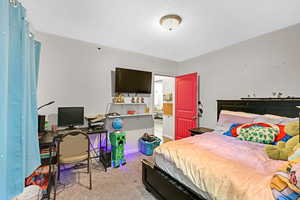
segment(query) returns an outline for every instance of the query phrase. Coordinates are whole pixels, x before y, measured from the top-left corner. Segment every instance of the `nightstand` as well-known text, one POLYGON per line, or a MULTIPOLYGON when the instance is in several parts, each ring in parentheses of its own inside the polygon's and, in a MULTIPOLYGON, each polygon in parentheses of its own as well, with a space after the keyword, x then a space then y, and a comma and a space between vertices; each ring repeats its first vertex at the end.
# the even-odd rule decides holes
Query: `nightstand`
POLYGON ((197 128, 193 128, 189 130, 191 132, 191 136, 199 135, 207 132, 211 132, 215 130, 213 129, 203 127, 199 127, 197 128))

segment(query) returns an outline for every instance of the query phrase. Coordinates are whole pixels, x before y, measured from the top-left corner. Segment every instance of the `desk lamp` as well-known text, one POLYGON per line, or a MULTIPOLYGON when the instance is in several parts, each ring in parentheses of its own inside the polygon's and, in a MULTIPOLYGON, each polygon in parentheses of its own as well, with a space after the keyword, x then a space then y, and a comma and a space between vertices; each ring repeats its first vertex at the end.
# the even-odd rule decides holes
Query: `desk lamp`
POLYGON ((52 104, 56 102, 54 101, 52 101, 50 102, 39 107, 38 106, 38 110, 39 110, 44 107, 52 104))

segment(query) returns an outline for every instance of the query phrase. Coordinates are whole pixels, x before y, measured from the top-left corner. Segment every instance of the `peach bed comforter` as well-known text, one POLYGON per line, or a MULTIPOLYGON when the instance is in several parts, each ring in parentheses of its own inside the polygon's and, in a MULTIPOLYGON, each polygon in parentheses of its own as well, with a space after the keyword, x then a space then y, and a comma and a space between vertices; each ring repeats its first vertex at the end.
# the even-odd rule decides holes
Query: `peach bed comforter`
POLYGON ((206 133, 204 134, 172 142, 166 143, 156 148, 154 158, 162 157, 169 162, 173 163, 187 179, 201 191, 205 191, 205 198, 219 200, 273 200, 272 193, 270 187, 270 181, 274 173, 284 162, 269 159, 265 153, 263 144, 241 141, 234 138, 214 133, 206 133))

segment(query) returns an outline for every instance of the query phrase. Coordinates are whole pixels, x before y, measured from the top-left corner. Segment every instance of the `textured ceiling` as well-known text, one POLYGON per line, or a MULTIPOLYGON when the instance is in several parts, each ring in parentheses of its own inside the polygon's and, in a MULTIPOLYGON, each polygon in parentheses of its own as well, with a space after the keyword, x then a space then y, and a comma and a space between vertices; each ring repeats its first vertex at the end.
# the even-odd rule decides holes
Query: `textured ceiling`
POLYGON ((69 0, 22 0, 27 10, 28 16, 35 29, 39 31, 54 34, 116 48, 123 49, 144 54, 176 61, 181 61, 207 53, 241 41, 249 39, 265 33, 271 32, 300 22, 300 0, 294 0, 183 0, 69 0), (166 14, 175 14, 179 15, 183 18, 183 22, 181 26, 178 30, 171 32, 164 30, 159 24, 160 17, 166 14))

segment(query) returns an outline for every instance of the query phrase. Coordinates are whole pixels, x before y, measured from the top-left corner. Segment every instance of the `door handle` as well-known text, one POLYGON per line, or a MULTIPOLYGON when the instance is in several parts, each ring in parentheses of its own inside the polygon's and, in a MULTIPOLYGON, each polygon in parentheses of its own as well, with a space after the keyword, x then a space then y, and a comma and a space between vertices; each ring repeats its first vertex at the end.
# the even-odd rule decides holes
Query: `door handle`
POLYGON ((191 119, 195 120, 199 117, 195 116, 191 119))

